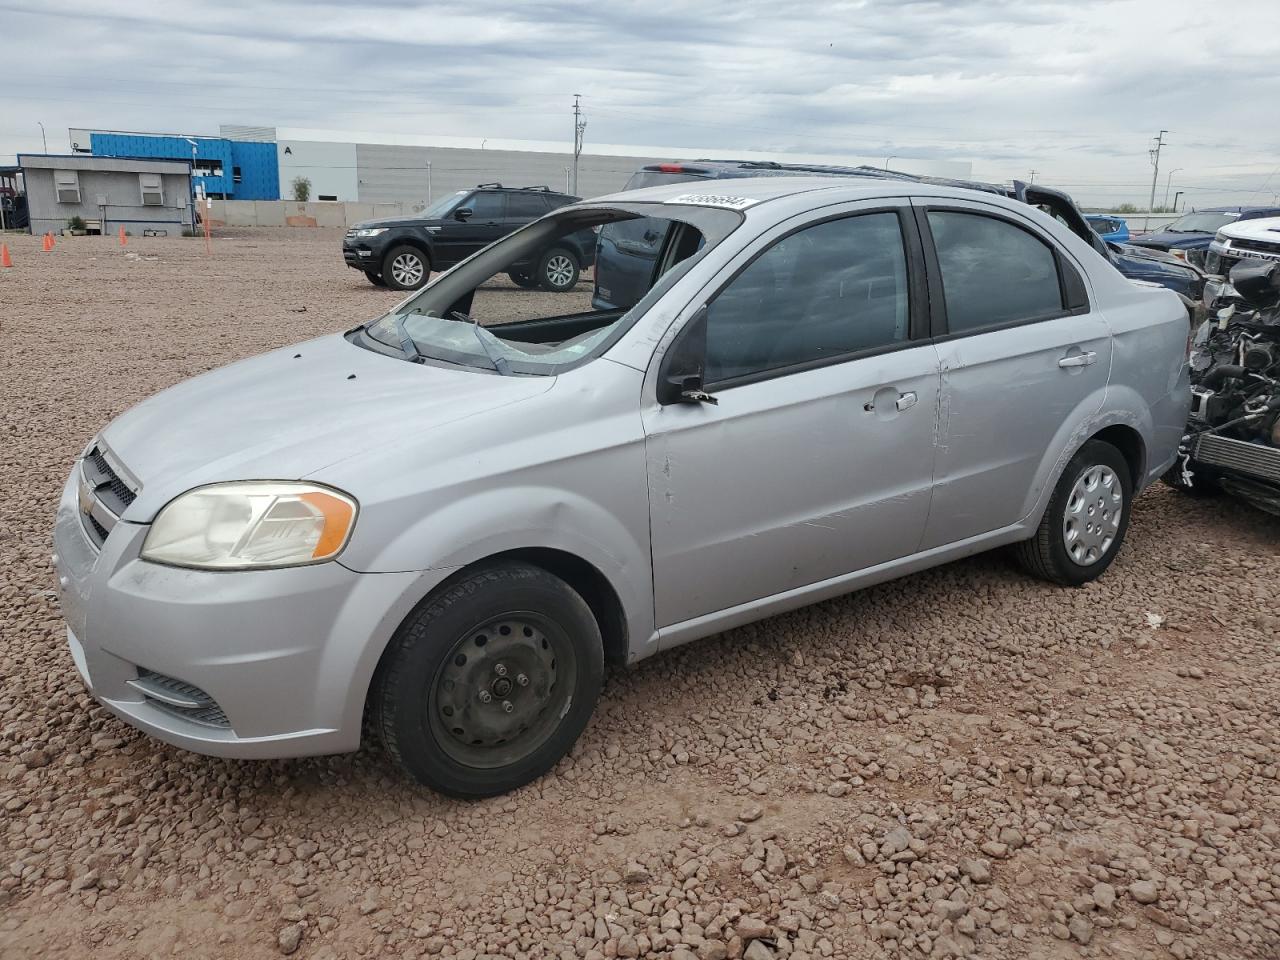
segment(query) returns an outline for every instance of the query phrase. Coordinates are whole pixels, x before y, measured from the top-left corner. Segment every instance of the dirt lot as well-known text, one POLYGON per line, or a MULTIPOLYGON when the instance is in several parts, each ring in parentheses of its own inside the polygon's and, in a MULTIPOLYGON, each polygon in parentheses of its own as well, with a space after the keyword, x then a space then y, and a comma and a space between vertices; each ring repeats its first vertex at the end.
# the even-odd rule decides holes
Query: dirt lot
POLYGON ((837 958, 841 957, 1280 957, 1280 660, 1277 656, 1280 522, 1230 502, 1185 500, 1160 487, 1140 499, 1122 556, 1101 582, 1073 592, 1030 581, 997 556, 984 556, 757 624, 611 675, 597 715, 571 757, 542 781, 506 798, 463 804, 413 788, 371 747, 356 755, 294 762, 231 762, 194 756, 142 737, 87 698, 64 644, 48 558, 56 494, 79 448, 110 418, 163 386, 231 360, 368 319, 396 301, 341 264, 333 231, 256 231, 218 240, 211 259, 196 240, 64 240, 46 255, 35 238, 9 239, 17 267, 0 271, 0 678, 0 957, 34 957, 504 957, 837 958))

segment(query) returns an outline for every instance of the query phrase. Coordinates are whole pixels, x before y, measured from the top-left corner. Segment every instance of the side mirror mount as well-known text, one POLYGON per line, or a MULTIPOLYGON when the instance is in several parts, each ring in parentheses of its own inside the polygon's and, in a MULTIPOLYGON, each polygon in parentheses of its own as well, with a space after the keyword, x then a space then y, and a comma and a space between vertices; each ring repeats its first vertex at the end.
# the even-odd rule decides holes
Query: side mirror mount
POLYGON ((718 404, 718 399, 707 393, 704 388, 706 349, 707 309, 704 305, 696 313, 676 339, 664 358, 659 373, 657 388, 657 399, 660 404, 667 405, 682 403, 703 403, 718 404))
POLYGON ((464 207, 454 211, 453 216, 454 219, 460 222, 466 222, 473 216, 473 210, 469 207, 464 207))

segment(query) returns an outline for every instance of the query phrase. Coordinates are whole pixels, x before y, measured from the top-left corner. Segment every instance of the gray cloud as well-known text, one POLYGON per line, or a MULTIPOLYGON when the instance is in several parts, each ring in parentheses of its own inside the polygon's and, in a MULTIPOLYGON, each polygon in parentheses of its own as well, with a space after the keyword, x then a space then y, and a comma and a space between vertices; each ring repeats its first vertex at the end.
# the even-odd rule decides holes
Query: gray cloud
POLYGON ((52 150, 65 149, 67 126, 215 132, 220 122, 432 135, 568 141, 571 94, 581 92, 588 119, 587 143, 661 145, 676 153, 754 150, 832 154, 857 162, 890 156, 970 160, 976 177, 1007 180, 1037 169, 1037 181, 1059 183, 1086 203, 1145 200, 1151 175, 1146 150, 1157 129, 1170 129, 1164 167, 1195 204, 1271 200, 1279 135, 1268 121, 1280 96, 1280 77, 1272 68, 1278 12, 1272 0, 1238 0, 1229 19, 1206 16, 1202 0, 1037 2, 1030 0, 858 0, 790 6, 750 0, 712 0, 677 8, 632 0, 398 3, 247 2, 143 4, 122 0, 0 0, 0 14, 11 42, 0 70, 6 105, 0 117, 0 158, 40 148, 38 121, 44 121, 52 150))

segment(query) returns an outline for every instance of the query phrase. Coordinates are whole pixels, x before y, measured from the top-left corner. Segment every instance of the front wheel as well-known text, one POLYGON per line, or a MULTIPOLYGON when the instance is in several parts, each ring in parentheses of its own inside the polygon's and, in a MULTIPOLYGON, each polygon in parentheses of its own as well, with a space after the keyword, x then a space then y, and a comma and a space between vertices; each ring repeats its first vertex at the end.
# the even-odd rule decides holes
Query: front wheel
POLYGON ((1078 586, 1096 579, 1111 565, 1123 541, 1129 520, 1132 498, 1132 483, 1127 462, 1115 447, 1103 441, 1089 440, 1071 460, 1059 480, 1035 535, 1031 539, 1015 545, 1016 555, 1023 566, 1037 577, 1063 585, 1078 586))
POLYGON ((364 271, 364 274, 371 284, 378 287, 385 288, 387 284, 380 275, 372 271, 364 271))
POLYGON ((539 285, 539 280, 530 275, 529 273, 521 271, 510 271, 508 275, 512 282, 524 289, 536 289, 539 285))
POLYGON ((577 257, 567 248, 554 248, 545 253, 540 260, 535 276, 545 289, 554 292, 564 292, 570 290, 576 285, 579 275, 580 269, 577 257))
POLYGON ((603 681, 603 646, 598 625, 584 599, 563 581, 538 567, 512 563, 478 570, 418 607, 402 624, 383 659, 373 693, 376 722, 387 751, 415 781, 457 797, 486 797, 508 792, 545 774, 573 745, 589 720, 603 681))
POLYGON ((384 259, 381 277, 389 288, 397 290, 415 290, 420 288, 426 283, 430 273, 430 268, 425 255, 417 248, 407 245, 400 245, 389 251, 384 259))

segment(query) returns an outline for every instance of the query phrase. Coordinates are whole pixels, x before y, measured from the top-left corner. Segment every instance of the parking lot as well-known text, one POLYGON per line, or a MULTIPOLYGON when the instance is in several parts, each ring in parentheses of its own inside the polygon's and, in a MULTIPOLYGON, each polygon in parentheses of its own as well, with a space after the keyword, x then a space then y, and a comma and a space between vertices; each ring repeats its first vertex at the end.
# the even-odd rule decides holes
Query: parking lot
MULTIPOLYGON (((237 762, 194 756, 149 739, 110 716, 86 695, 66 648, 49 559, 53 508, 73 459, 99 427, 141 399, 181 379, 267 349, 350 327, 398 301, 341 263, 337 230, 252 229, 216 236, 211 258, 201 240, 66 238, 44 254, 38 237, 9 238, 15 268, 0 271, 0 758, 0 957, 549 957, 605 958, 1090 957, 1262 958, 1280 956, 1280 521, 1227 500, 1190 500, 1157 486, 1139 500, 1119 560, 1099 582, 1071 591, 1032 580, 993 553, 729 632, 610 675, 596 715, 572 754, 551 775, 507 798, 454 802, 411 786, 375 747, 350 756, 286 762, 237 762)), ((572 296, 495 288, 504 310, 589 296, 587 281, 572 296)))

